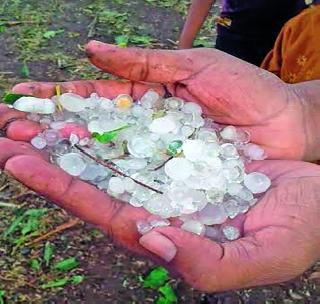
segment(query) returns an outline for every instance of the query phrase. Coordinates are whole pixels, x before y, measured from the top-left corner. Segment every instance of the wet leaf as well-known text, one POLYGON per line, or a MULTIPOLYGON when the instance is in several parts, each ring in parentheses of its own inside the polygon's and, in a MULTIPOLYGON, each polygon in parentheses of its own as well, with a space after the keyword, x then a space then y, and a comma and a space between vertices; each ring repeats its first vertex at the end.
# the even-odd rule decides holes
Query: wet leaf
POLYGON ((17 231, 24 218, 24 215, 22 215, 17 217, 16 217, 14 221, 13 221, 9 227, 4 233, 4 237, 7 237, 12 234, 16 231, 17 231))
POLYGON ((20 71, 22 77, 28 78, 30 76, 30 72, 27 64, 25 63, 23 63, 23 64, 20 71))
POLYGON ((118 46, 123 48, 126 47, 127 47, 129 41, 129 37, 124 35, 119 36, 115 37, 115 41, 118 46))
POLYGON ((63 271, 63 272, 71 270, 77 267, 78 266, 78 262, 77 262, 76 258, 72 257, 58 262, 54 265, 54 269, 58 270, 59 271, 63 271))
POLYGON ((80 284, 82 281, 83 283, 83 281, 85 277, 82 275, 75 275, 70 278, 71 283, 77 285, 75 284, 80 284))
POLYGON ((110 142, 116 139, 122 130, 123 130, 129 127, 130 126, 126 126, 128 125, 121 127, 117 129, 101 134, 95 132, 92 134, 92 138, 93 138, 100 142, 101 143, 105 144, 110 142))
POLYGON ((55 31, 53 30, 48 31, 43 34, 43 38, 47 39, 51 39, 58 35, 59 34, 63 33, 65 31, 62 29, 58 30, 55 31))
POLYGON ((54 248, 55 248, 53 244, 49 242, 46 242, 44 249, 44 258, 43 256, 45 263, 45 265, 48 266, 49 266, 49 265, 54 253, 54 248))
POLYGON ((31 269, 32 269, 36 271, 40 271, 41 267, 41 265, 39 261, 40 260, 34 259, 33 258, 30 262, 30 265, 31 269))
POLYGON ((12 104, 16 101, 22 97, 31 97, 31 95, 20 94, 10 93, 10 92, 5 94, 2 100, 2 102, 8 104, 12 104))
POLYGON ((169 279, 168 272, 165 268, 161 267, 157 267, 149 273, 149 275, 144 279, 143 286, 144 288, 148 288, 157 289, 165 284, 168 279, 169 279))
POLYGON ((22 235, 25 235, 29 233, 38 229, 40 225, 40 222, 38 218, 34 217, 30 217, 27 221, 23 226, 22 230, 21 231, 22 235))
POLYGON ((24 214, 25 216, 36 217, 40 217, 44 215, 47 211, 47 209, 43 208, 41 209, 31 209, 27 210, 24 214))
POLYGON ((5 301, 4 297, 5 295, 5 291, 4 290, 0 290, 0 304, 5 304, 5 301))
POLYGON ((43 289, 54 288, 61 287, 65 286, 69 281, 69 278, 67 277, 65 278, 49 281, 48 283, 41 285, 41 288, 43 289))
POLYGON ((159 292, 162 294, 156 303, 159 304, 168 304, 175 303, 177 302, 177 298, 174 291, 172 287, 167 283, 167 284, 159 288, 159 292))

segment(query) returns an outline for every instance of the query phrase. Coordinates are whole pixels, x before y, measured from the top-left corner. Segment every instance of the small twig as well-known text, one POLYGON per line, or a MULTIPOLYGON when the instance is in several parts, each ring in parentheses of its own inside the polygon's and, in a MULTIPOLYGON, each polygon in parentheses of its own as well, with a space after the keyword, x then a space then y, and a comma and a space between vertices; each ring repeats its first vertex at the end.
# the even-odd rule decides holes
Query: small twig
POLYGON ((176 46, 179 44, 175 41, 171 39, 167 38, 166 40, 172 44, 176 46))
POLYGON ((4 185, 0 187, 0 192, 1 192, 6 189, 9 185, 7 184, 4 185))
POLYGON ((20 208, 18 205, 10 203, 0 202, 0 207, 16 208, 20 208))
POLYGON ((89 29, 87 37, 89 38, 93 38, 95 36, 96 32, 96 26, 99 20, 98 14, 96 14, 92 22, 88 25, 88 29, 89 29))
POLYGON ((163 163, 154 169, 152 170, 155 171, 156 171, 160 169, 165 166, 167 162, 168 162, 175 157, 172 156, 170 157, 163 163))
POLYGON ((54 235, 71 228, 75 226, 81 222, 79 219, 72 219, 72 220, 57 227, 53 230, 31 241, 27 243, 26 242, 26 246, 31 246, 43 241, 53 236, 54 235))
POLYGON ((109 169, 114 172, 118 175, 129 178, 137 184, 148 189, 153 191, 159 194, 163 194, 163 192, 152 187, 141 182, 122 172, 114 167, 114 165, 105 162, 99 159, 85 151, 83 148, 78 145, 73 146, 80 151, 83 154, 89 158, 93 160, 97 163, 109 169))

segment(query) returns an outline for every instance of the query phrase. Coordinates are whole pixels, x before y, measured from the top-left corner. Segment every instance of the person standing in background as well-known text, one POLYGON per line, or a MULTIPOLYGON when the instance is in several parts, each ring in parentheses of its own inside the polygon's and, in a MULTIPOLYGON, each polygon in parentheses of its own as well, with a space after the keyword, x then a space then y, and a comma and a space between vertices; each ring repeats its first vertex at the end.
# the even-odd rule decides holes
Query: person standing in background
POLYGON ((304 10, 298 15, 288 21, 282 29, 277 39, 273 48, 262 62, 261 67, 275 74, 287 83, 295 83, 313 80, 320 79, 320 0, 314 0, 312 6, 304 10))
MULTIPOLYGON (((309 0, 243 0, 224 0, 220 17, 217 18, 217 28, 218 34, 216 44, 216 48, 253 64, 260 66, 264 58, 273 47, 277 37, 283 26, 286 22, 307 7, 309 0)), ((179 48, 191 48, 194 40, 205 20, 215 0, 193 0, 183 29, 180 37, 179 44, 179 48)))

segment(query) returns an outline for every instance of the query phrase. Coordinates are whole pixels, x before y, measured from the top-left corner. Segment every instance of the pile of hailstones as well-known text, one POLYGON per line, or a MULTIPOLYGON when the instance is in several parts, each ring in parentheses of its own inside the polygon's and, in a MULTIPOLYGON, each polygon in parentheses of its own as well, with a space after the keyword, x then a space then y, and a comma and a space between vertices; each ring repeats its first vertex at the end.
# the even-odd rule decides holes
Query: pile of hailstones
POLYGON ((161 98, 155 91, 149 90, 138 102, 133 102, 132 97, 123 94, 112 100, 93 94, 88 99, 69 92, 49 99, 41 99, 33 97, 23 97, 16 101, 13 106, 17 110, 28 112, 28 119, 39 123, 44 126, 44 131, 31 140, 31 144, 38 149, 45 149, 50 153, 51 161, 68 173, 92 184, 114 197, 135 207, 143 207, 156 217, 151 221, 141 221, 137 223, 137 230, 143 234, 155 227, 170 225, 169 218, 178 217, 182 222, 181 229, 219 241, 235 240, 241 236, 238 228, 230 224, 235 217, 248 211, 257 201, 258 197, 270 187, 270 179, 260 172, 245 173, 245 164, 253 160, 261 160, 266 158, 263 148, 249 142, 249 134, 232 126, 223 127, 214 123, 212 119, 203 117, 201 108, 197 103, 187 102, 177 97, 161 98), (105 167, 101 161, 112 165, 116 170, 105 167))

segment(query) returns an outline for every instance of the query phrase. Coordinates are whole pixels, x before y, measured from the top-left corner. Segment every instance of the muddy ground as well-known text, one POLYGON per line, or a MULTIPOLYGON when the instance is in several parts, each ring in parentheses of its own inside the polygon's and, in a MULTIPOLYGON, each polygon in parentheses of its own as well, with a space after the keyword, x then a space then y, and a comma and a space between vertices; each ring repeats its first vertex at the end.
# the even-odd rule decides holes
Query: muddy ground
MULTIPOLYGON (((33 245, 26 245, 31 241, 74 219, 63 211, 23 187, 2 173, 0 177, 0 303, 155 303, 158 293, 142 287, 140 279, 156 266, 152 263, 134 256, 122 249, 115 246, 112 242, 93 227, 80 222, 73 227, 33 245), (7 235, 8 230, 19 217, 30 208, 37 210, 45 209, 43 216, 26 220, 7 235), (70 257, 75 257, 78 262, 77 267, 64 273, 54 271, 50 265, 70 257), (69 283, 61 287, 44 288, 46 283, 74 276, 80 277, 82 282, 69 283), (49 265, 44 262, 45 242, 54 248, 49 265)), ((109 77, 90 65, 85 57, 83 46, 89 39, 97 39, 107 42, 124 41, 130 45, 154 48, 174 48, 189 1, 165 0, 135 0, 131 1, 117 0, 50 0, 46 1, 18 0, 1 0, 0 5, 0 96, 14 84, 24 81, 34 80, 45 81, 62 81, 74 79, 100 79, 109 77)), ((301 277, 291 282, 262 288, 208 295, 197 292, 179 280, 171 278, 170 282, 178 298, 178 303, 220 303, 267 303, 320 303, 319 267, 317 265, 301 277)), ((197 45, 214 46, 213 16, 208 21, 197 41, 197 45)))

